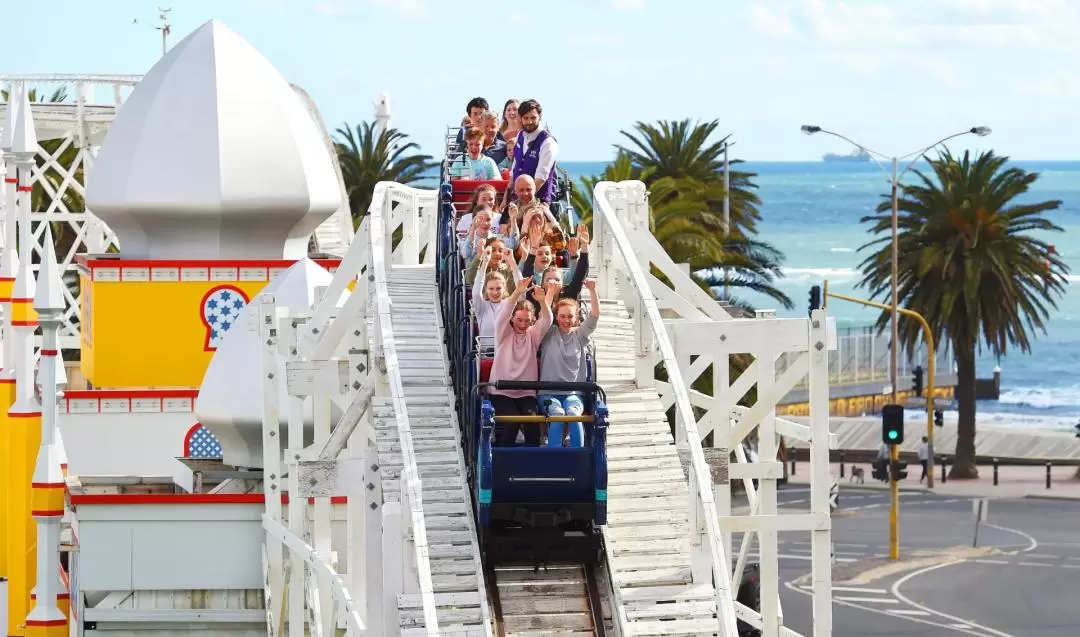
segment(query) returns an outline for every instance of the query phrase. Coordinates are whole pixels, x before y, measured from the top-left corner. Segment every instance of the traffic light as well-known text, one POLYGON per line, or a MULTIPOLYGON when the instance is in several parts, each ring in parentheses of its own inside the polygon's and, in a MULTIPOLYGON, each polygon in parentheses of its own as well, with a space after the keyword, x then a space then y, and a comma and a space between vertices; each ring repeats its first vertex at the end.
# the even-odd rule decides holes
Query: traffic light
POLYGON ((891 462, 891 479, 894 481, 899 481, 904 479, 908 476, 907 467, 908 463, 898 460, 891 462))
POLYGON ((913 389, 915 396, 920 397, 923 395, 923 379, 924 371, 921 366, 916 366, 913 371, 912 379, 913 389))
POLYGON ((1078 424, 1074 425, 1075 435, 1078 438, 1080 438, 1080 423, 1076 423, 1078 424))
MULTIPOLYGON (((943 419, 943 411, 936 409, 934 411, 934 422, 935 426, 939 427, 943 427, 944 424, 943 419)), ((1077 437, 1080 437, 1080 425, 1077 426, 1078 430, 1077 437)))
POLYGON ((883 405, 882 412, 882 439, 884 443, 890 445, 903 443, 904 437, 904 409, 902 405, 893 404, 883 405))
POLYGON ((809 295, 809 310, 808 314, 815 310, 822 308, 821 286, 815 285, 811 287, 809 295))
POLYGON ((889 478, 888 473, 888 459, 881 459, 879 460, 875 460, 872 464, 872 478, 884 482, 888 481, 889 478))

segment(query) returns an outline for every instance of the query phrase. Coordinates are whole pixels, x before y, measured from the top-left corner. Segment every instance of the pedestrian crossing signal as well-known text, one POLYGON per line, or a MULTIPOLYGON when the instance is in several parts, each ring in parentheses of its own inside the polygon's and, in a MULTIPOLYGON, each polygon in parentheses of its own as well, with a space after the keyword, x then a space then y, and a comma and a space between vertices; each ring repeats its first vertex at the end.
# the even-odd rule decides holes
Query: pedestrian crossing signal
MULTIPOLYGON (((935 426, 939 427, 943 427, 944 424, 943 419, 943 414, 942 410, 937 410, 937 408, 934 412, 934 422, 935 426)), ((1080 425, 1078 425, 1078 437, 1080 437, 1080 425)))
POLYGON ((897 460, 891 463, 891 479, 894 481, 899 481, 904 479, 908 476, 907 467, 908 463, 897 460))
POLYGON ((904 409, 902 405, 893 404, 883 405, 882 412, 882 440, 886 445, 901 444, 904 439, 904 409))

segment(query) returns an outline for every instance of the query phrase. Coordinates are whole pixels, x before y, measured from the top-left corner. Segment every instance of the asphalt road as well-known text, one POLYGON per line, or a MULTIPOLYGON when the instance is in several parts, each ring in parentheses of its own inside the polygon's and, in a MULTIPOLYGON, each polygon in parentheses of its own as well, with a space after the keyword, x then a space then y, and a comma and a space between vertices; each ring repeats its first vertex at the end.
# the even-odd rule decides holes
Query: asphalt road
MULTIPOLYGON (((975 635, 987 637, 1066 637, 1080 633, 1080 604, 1074 600, 1080 587, 1080 502, 1021 499, 990 500, 987 523, 980 525, 978 546, 990 549, 988 554, 959 556, 959 551, 972 545, 974 526, 971 498, 941 497, 916 491, 901 493, 900 542, 902 561, 928 554, 943 557, 931 565, 884 577, 864 585, 833 585, 834 637, 975 635)), ((882 563, 888 554, 888 492, 850 489, 841 487, 840 512, 833 517, 833 544, 838 570, 849 571, 882 563)), ((797 579, 809 572, 810 544, 808 533, 781 534, 780 544, 781 597, 786 625, 806 636, 812 635, 810 590, 797 579)), ((809 491, 804 485, 780 490, 778 500, 783 512, 795 512, 809 507, 809 491)))

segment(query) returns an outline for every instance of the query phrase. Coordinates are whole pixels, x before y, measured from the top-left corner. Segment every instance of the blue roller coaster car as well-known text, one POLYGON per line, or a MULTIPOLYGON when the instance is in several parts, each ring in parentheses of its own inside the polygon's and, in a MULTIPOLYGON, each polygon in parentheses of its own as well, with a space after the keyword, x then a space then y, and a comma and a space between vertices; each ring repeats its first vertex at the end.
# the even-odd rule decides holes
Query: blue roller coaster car
POLYGON ((581 448, 555 447, 495 446, 496 423, 521 423, 525 426, 545 426, 546 422, 574 419, 566 416, 496 416, 490 402, 483 399, 480 408, 474 495, 482 547, 488 564, 527 563, 596 563, 602 559, 602 541, 600 527, 607 522, 607 476, 606 435, 608 415, 601 388, 594 383, 508 382, 478 383, 478 391, 487 386, 499 389, 533 389, 541 391, 580 391, 587 408, 580 418, 585 430, 585 445, 581 448))

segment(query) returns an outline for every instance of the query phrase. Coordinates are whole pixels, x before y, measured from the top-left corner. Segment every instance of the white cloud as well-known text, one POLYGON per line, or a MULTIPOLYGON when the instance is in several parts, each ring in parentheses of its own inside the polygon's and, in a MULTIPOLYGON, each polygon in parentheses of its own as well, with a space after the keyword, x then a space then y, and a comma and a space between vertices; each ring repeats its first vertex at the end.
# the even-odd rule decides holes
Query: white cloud
POLYGON ((779 39, 797 39, 799 36, 791 20, 790 12, 786 7, 774 12, 759 1, 749 6, 747 10, 751 24, 757 31, 767 36, 779 39))
POLYGON ((426 0, 373 0, 374 4, 381 7, 392 10, 401 17, 408 20, 423 20, 430 17, 431 10, 426 0))
POLYGON ((511 24, 516 25, 523 25, 527 22, 524 16, 520 11, 514 10, 509 15, 509 19, 511 24))
POLYGON ((645 0, 611 0, 611 5, 615 10, 624 11, 639 11, 644 10, 646 4, 645 0))

